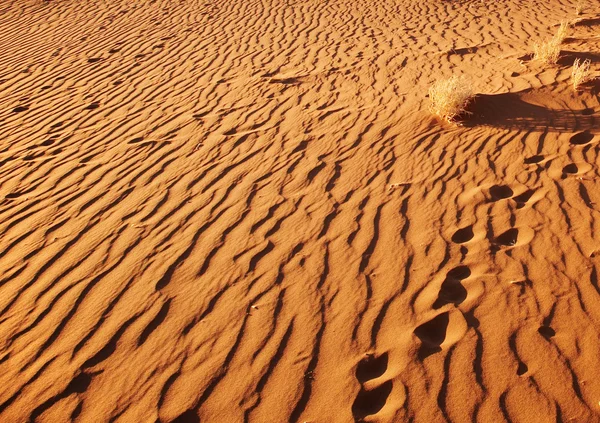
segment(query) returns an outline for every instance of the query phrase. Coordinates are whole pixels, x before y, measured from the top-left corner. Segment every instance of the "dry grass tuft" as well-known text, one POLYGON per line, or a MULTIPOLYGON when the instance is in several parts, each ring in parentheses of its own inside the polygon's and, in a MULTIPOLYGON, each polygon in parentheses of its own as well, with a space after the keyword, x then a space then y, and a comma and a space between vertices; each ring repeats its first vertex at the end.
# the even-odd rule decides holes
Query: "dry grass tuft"
POLYGON ((581 63, 578 57, 573 64, 572 73, 572 80, 573 88, 577 91, 581 85, 591 80, 590 74, 590 70, 591 60, 587 59, 581 63))
POLYGON ((533 55, 534 60, 540 61, 541 63, 556 64, 560 55, 560 44, 557 44, 554 38, 550 40, 542 43, 535 43, 533 47, 534 54, 533 55))
POLYGON ((460 115, 465 113, 466 107, 474 95, 472 88, 465 78, 454 75, 451 78, 435 82, 429 89, 430 105, 430 112, 449 122, 454 122, 455 118, 460 115))
POLYGON ((582 1, 578 1, 578 2, 576 5, 576 15, 578 16, 582 14, 584 10, 584 2, 582 1))
POLYGON ((566 21, 562 21, 558 29, 557 33, 554 37, 554 40, 560 45, 566 38, 568 34, 570 27, 570 23, 566 21))
POLYGON ((533 48, 534 52, 534 59, 544 63, 553 64, 557 63, 560 55, 560 46, 567 36, 570 26, 568 22, 561 22, 557 32, 554 37, 547 41, 542 43, 535 43, 533 48))

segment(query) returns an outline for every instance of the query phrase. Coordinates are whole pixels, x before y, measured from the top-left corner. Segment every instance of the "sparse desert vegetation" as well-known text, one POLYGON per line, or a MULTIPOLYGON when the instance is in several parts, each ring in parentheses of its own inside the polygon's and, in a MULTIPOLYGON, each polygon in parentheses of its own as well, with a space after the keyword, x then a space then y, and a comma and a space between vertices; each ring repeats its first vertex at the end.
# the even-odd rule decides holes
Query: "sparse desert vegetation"
POLYGON ((572 69, 572 82, 573 88, 577 91, 581 86, 583 84, 591 80, 590 69, 591 62, 588 58, 582 62, 577 58, 574 63, 572 69))
POLYGON ((474 94, 472 89, 465 77, 455 75, 447 79, 437 81, 429 88, 430 106, 430 112, 449 122, 455 121, 456 117, 465 113, 465 108, 473 97, 474 94))
POLYGON ((158 423, 379 422, 600 423, 600 124, 600 0, 183 0, 0 0, 0 341, 0 423, 154 422, 158 423), (537 55, 554 66, 533 59, 533 42, 542 42, 537 55))
POLYGON ((583 1, 578 1, 576 5, 576 15, 578 16, 582 14, 584 10, 585 6, 583 1))
POLYGON ((560 54, 560 46, 567 36, 570 26, 568 22, 564 21, 560 25, 555 35, 550 39, 544 42, 539 42, 534 44, 533 49, 534 50, 533 57, 534 59, 543 63, 554 64, 558 61, 560 54))
POLYGON ((555 36, 554 37, 555 41, 560 45, 565 40, 568 35, 568 34, 570 27, 570 23, 566 21, 562 21, 559 27, 555 36))

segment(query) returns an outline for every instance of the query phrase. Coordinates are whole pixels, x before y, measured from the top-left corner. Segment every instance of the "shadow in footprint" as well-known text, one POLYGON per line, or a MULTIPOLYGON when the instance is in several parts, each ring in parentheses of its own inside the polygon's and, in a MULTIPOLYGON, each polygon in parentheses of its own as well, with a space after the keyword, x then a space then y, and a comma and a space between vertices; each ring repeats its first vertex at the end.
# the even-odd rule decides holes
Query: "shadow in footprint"
POLYGON ((527 164, 535 164, 539 163, 544 160, 544 156, 542 155, 535 155, 524 159, 524 163, 527 164))
POLYGON ((474 234, 472 226, 467 226, 469 227, 462 228, 458 230, 453 234, 452 238, 452 242, 459 244, 465 243, 471 240, 474 236, 474 234))
POLYGON ((570 143, 574 145, 583 145, 587 144, 593 140, 594 136, 593 134, 592 134, 588 131, 585 131, 577 133, 570 138, 570 143))
POLYGON ((566 175, 573 174, 577 174, 579 169, 578 168, 576 164, 572 163, 567 165, 562 169, 563 174, 566 175))
POLYGON ((519 209, 525 206, 526 204, 531 198, 535 192, 534 190, 528 190, 523 193, 513 198, 516 202, 517 204, 517 208, 519 209))
POLYGON ((465 300, 467 296, 467 291, 460 282, 471 275, 470 269, 466 266, 460 266, 451 270, 442 284, 437 298, 433 305, 433 309, 438 309, 447 304, 453 304, 457 306, 465 300))
POLYGON ((522 376, 524 374, 528 371, 528 367, 525 363, 521 362, 520 361, 517 370, 517 374, 518 376, 522 376))
POLYGON ((490 188, 490 194, 493 201, 498 201, 503 199, 510 198, 513 194, 513 192, 511 188, 505 185, 495 185, 490 188))
POLYGON ((186 410, 186 411, 170 422, 173 423, 200 423, 200 420, 197 414, 194 410, 186 410))
POLYGON ((359 382, 363 383, 369 380, 374 379, 383 375, 387 369, 388 363, 388 353, 384 353, 378 357, 376 357, 372 354, 367 355, 364 359, 359 362, 356 371, 356 377, 359 382))
POLYGON ((446 337, 446 333, 449 321, 449 313, 445 311, 431 320, 421 325, 414 330, 414 334, 421 340, 421 346, 418 352, 418 358, 422 360, 433 354, 441 351, 441 345, 444 341, 446 337))
POLYGON ((515 228, 511 228, 497 237, 496 239, 496 243, 500 245, 507 246, 513 246, 517 244, 519 231, 515 228))
POLYGON ((556 333, 555 330, 548 326, 541 326, 538 330, 538 331, 544 338, 549 339, 554 336, 555 336, 556 333))
POLYGON ((361 421, 364 417, 375 414, 381 410, 385 405, 388 398, 392 390, 392 381, 387 381, 375 389, 369 390, 362 388, 355 400, 352 407, 353 414, 356 421, 361 421))

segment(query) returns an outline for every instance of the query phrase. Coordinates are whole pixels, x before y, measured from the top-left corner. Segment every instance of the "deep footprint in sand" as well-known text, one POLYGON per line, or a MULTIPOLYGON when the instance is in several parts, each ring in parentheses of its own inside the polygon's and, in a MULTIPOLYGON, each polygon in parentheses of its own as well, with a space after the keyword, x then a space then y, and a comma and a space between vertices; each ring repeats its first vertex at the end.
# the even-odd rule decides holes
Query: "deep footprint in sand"
POLYGON ((561 169, 560 173, 556 173, 555 178, 566 179, 573 176, 581 176, 587 173, 594 168, 587 162, 583 162, 571 163, 567 164, 561 169))
POLYGON ((374 388, 367 388, 365 384, 381 376, 386 372, 388 364, 388 354, 384 353, 377 357, 373 354, 369 354, 362 360, 359 363, 356 370, 356 378, 361 384, 361 389, 356 398, 352 406, 352 411, 356 421, 361 421, 364 417, 375 414, 381 410, 385 405, 393 387, 391 379, 374 388))
POLYGON ((554 336, 555 336, 556 333, 554 329, 549 326, 543 325, 538 330, 538 331, 544 338, 549 339, 554 336))
POLYGON ((517 209, 523 208, 526 204, 531 198, 535 192, 534 190, 526 190, 526 191, 519 195, 512 198, 514 199, 517 204, 517 209))
POLYGON ((503 233, 497 237, 496 238, 496 243, 506 246, 512 246, 516 245, 518 240, 519 230, 515 228, 511 228, 503 233))
POLYGON ((524 163, 527 164, 537 164, 543 161, 545 157, 542 155, 535 155, 524 159, 524 163))
POLYGON ((583 145, 587 144, 593 140, 594 136, 593 134, 592 134, 588 131, 584 131, 576 134, 571 137, 570 142, 571 144, 576 145, 583 145))
POLYGON ((422 360, 433 354, 441 351, 441 345, 444 341, 446 337, 446 333, 449 322, 449 312, 445 312, 440 314, 431 320, 422 324, 414 330, 414 334, 421 340, 421 346, 418 353, 418 357, 422 360))
POLYGON ((517 375, 520 376, 524 375, 528 371, 528 367, 525 363, 521 362, 519 362, 517 370, 517 375))
POLYGON ((376 414, 384 407, 391 392, 393 387, 392 381, 390 380, 371 390, 368 390, 362 387, 352 406, 352 412, 356 421, 360 421, 367 416, 376 414))
POLYGON ((577 174, 579 169, 578 168, 576 164, 572 163, 567 165, 562 169, 563 174, 567 175, 572 174, 577 174))
POLYGON ((369 380, 374 379, 383 375, 387 369, 388 361, 388 353, 384 353, 377 357, 373 354, 369 354, 362 360, 359 363, 356 370, 356 377, 359 382, 363 383, 369 380))
POLYGON ((458 230, 453 234, 452 238, 452 242, 459 244, 465 243, 473 239, 474 235, 473 228, 472 226, 468 226, 458 230))
POLYGON ((505 185, 495 185, 490 188, 489 192, 492 199, 492 201, 498 201, 504 199, 510 198, 513 194, 513 190, 509 187, 505 185))
POLYGON ((469 277, 472 274, 468 266, 460 266, 451 270, 442 284, 437 298, 433 305, 433 309, 438 309, 447 304, 453 304, 456 306, 460 305, 467 297, 467 291, 461 283, 461 281, 469 277))

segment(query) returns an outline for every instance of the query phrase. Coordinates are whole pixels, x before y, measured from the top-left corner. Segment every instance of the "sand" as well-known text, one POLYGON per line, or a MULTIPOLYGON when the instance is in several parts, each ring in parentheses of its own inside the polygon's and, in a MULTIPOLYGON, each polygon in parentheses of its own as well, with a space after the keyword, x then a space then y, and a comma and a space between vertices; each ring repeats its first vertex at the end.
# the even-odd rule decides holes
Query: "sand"
POLYGON ((600 4, 591 0, 581 16, 575 16, 575 1, 320 0, 11 0, 0 4, 0 421, 5 422, 543 422, 600 422, 600 219, 600 83, 592 82, 576 93, 569 84, 574 59, 591 59, 593 74, 600 75, 600 4), (428 113, 427 89, 434 81, 464 74, 477 94, 461 124, 445 123, 428 113), (531 61, 532 43, 553 36, 561 20, 574 21, 556 66, 531 61))

